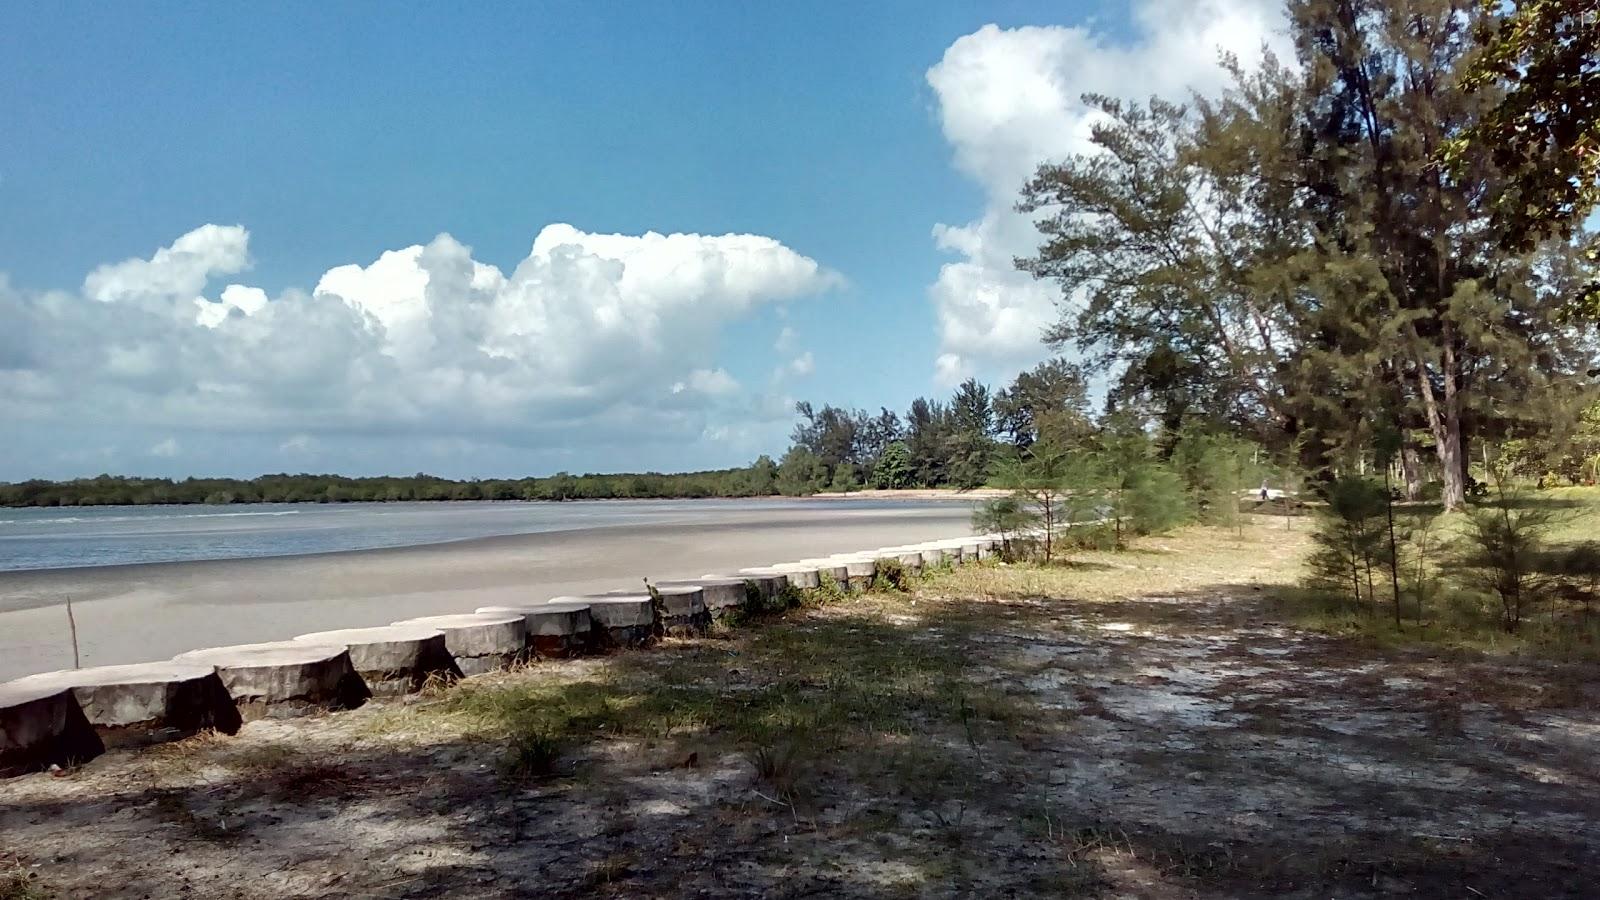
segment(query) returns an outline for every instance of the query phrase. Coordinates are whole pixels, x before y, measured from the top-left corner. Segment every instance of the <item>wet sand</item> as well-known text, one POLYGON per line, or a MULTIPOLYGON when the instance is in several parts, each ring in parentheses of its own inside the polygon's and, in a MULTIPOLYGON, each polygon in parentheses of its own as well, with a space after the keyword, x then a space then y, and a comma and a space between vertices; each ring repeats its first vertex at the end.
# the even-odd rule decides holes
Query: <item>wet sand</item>
POLYGON ((952 501, 947 508, 850 509, 847 503, 818 504, 815 509, 738 512, 696 523, 610 527, 479 539, 434 545, 301 556, 11 572, 0 572, 0 680, 73 666, 72 646, 65 604, 70 597, 84 666, 159 660, 199 647, 283 639, 305 632, 382 624, 416 616, 471 611, 478 606, 543 601, 553 596, 641 586, 643 579, 668 580, 834 553, 969 534, 970 504, 952 501))

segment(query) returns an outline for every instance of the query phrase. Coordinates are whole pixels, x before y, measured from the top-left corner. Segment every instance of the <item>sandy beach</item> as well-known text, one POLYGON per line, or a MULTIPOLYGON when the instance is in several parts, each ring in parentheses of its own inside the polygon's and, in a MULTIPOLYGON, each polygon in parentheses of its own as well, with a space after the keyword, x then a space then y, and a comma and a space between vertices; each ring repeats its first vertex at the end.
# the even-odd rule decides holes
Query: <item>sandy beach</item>
POLYGON ((846 503, 817 504, 815 508, 738 512, 667 525, 620 526, 479 539, 414 547, 297 556, 12 572, 0 572, 0 680, 73 666, 72 646, 65 603, 71 598, 83 665, 105 665, 164 659, 194 648, 280 639, 311 631, 382 624, 414 616, 469 611, 479 606, 544 600, 556 595, 635 587, 643 581, 691 577, 819 555, 968 534, 971 506, 953 501, 947 508, 853 509, 846 503))

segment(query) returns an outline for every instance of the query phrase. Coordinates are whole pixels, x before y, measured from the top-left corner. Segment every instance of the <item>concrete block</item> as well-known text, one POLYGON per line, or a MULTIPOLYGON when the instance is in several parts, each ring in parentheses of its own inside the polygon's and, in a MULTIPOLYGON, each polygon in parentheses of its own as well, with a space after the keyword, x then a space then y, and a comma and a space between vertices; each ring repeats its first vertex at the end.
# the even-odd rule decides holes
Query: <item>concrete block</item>
POLYGON ((136 746, 186 737, 206 728, 232 734, 241 726, 241 716, 213 665, 167 661, 58 671, 29 676, 14 683, 50 689, 71 689, 88 723, 94 728, 106 746, 136 746))
POLYGON ((848 588, 848 569, 845 564, 837 560, 825 558, 800 559, 799 565, 815 566, 820 579, 830 579, 840 590, 848 588))
POLYGON ((445 633, 439 629, 420 625, 391 625, 317 632, 296 636, 293 640, 306 643, 345 646, 350 656, 352 665, 376 696, 394 696, 420 690, 430 676, 436 675, 449 679, 458 678, 463 674, 449 650, 445 633))
POLYGON ((937 546, 945 552, 945 562, 953 567, 958 567, 966 562, 965 541, 958 539, 935 542, 937 546))
POLYGON ((921 552, 913 550, 902 550, 894 557, 906 571, 914 575, 922 573, 924 563, 921 552))
POLYGON ((772 567, 753 567, 739 570, 736 576, 754 583, 762 596, 769 600, 776 600, 789 583, 788 575, 772 567))
POLYGON ((569 604, 580 603, 589 605, 591 618, 598 645, 604 649, 645 646, 655 637, 655 612, 651 595, 644 593, 618 593, 560 597, 552 599, 552 603, 569 604))
POLYGON ((705 601, 705 590, 701 585, 683 584, 659 584, 652 584, 659 605, 657 611, 663 633, 678 636, 703 635, 709 630, 712 618, 705 601))
POLYGON ((547 658, 560 658, 580 655, 594 648, 593 622, 589 603, 549 603, 483 607, 476 610, 478 614, 490 615, 511 613, 522 615, 525 622, 528 647, 535 656, 547 658))
POLYGON ((244 720, 268 717, 288 717, 321 710, 350 708, 359 705, 370 696, 370 691, 356 672, 346 647, 336 644, 316 644, 298 641, 282 641, 194 650, 174 656, 173 661, 213 665, 244 720))
POLYGON ((674 587, 697 587, 702 589, 703 603, 713 618, 719 618, 743 607, 748 599, 745 582, 742 578, 726 577, 707 577, 691 580, 664 581, 656 583, 657 588, 674 587))
POLYGON ((71 766, 89 760, 103 752, 103 743, 87 720, 72 690, 68 687, 9 683, 0 684, 0 777, 9 777, 46 768, 52 765, 71 766))
POLYGON ((397 625, 420 625, 443 632, 448 650, 462 673, 469 676, 495 671, 525 660, 527 656, 527 639, 526 624, 522 615, 514 613, 482 614, 473 613, 414 618, 393 623, 397 625))
POLYGON ((920 552, 925 568, 935 568, 944 565, 948 555, 945 549, 936 545, 923 545, 920 552))
POLYGON ((875 556, 868 554, 833 557, 837 562, 844 565, 847 575, 848 584, 853 589, 864 590, 870 587, 877 573, 877 566, 875 556))
POLYGON ((785 575, 790 585, 801 590, 814 590, 820 586, 820 578, 818 567, 799 563, 788 563, 771 567, 778 572, 785 575))

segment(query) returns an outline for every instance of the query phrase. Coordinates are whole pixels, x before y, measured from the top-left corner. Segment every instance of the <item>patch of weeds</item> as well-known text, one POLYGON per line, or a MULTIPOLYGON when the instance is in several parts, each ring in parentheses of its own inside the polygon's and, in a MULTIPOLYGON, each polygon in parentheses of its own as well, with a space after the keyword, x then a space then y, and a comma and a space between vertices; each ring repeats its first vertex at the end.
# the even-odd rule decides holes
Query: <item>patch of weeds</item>
POLYGON ((561 756, 562 746, 554 736, 542 730, 535 728, 515 732, 512 736, 502 766, 502 774, 510 781, 526 781, 550 776, 555 773, 561 756))
POLYGON ((750 751, 749 756, 759 779, 773 789, 777 799, 792 804, 803 796, 806 790, 805 779, 807 768, 805 756, 806 738, 802 735, 791 735, 777 741, 759 744, 750 751))
POLYGON ((634 863, 631 856, 618 853, 590 863, 584 875, 584 887, 592 889, 614 884, 626 878, 632 871, 634 863))
POLYGON ((805 605, 809 607, 825 606, 840 602, 847 598, 848 594, 844 588, 830 577, 819 577, 819 586, 807 592, 805 605))
POLYGON ((909 591, 913 586, 910 573, 898 559, 885 558, 877 560, 872 590, 880 593, 909 591))
POLYGON ((36 874, 18 866, 7 870, 0 870, 0 900, 48 900, 52 895, 42 884, 36 874))

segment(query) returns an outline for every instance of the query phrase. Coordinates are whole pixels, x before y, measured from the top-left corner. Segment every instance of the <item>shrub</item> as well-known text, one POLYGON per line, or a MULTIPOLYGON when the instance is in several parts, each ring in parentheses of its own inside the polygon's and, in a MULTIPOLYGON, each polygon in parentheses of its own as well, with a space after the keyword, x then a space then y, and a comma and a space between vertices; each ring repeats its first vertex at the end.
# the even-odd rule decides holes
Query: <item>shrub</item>
POLYGON ((1319 515, 1313 538, 1315 548, 1308 561, 1308 581, 1314 588, 1348 597, 1356 607, 1363 603, 1363 586, 1368 607, 1375 612, 1374 586, 1376 578, 1374 568, 1382 572, 1391 561, 1387 551, 1385 520, 1386 499, 1382 485, 1369 479, 1347 476, 1334 481, 1327 489, 1327 506, 1319 515))
POLYGON ((878 559, 873 588, 880 591, 906 591, 910 589, 910 574, 897 559, 878 559))
POLYGON ((1022 498, 1017 495, 988 499, 973 510, 972 525, 974 532, 996 534, 1001 538, 1001 557, 1011 562, 1020 556, 1019 537, 1038 525, 1040 517, 1036 512, 1026 507, 1022 498))
POLYGON ((1501 628, 1509 633, 1515 633, 1538 600, 1546 598, 1554 585, 1551 577, 1540 570, 1544 539, 1551 523, 1551 515, 1547 509, 1525 505, 1520 495, 1498 483, 1495 499, 1468 512, 1465 532, 1452 561, 1456 579, 1465 588, 1482 592, 1499 602, 1501 628))

